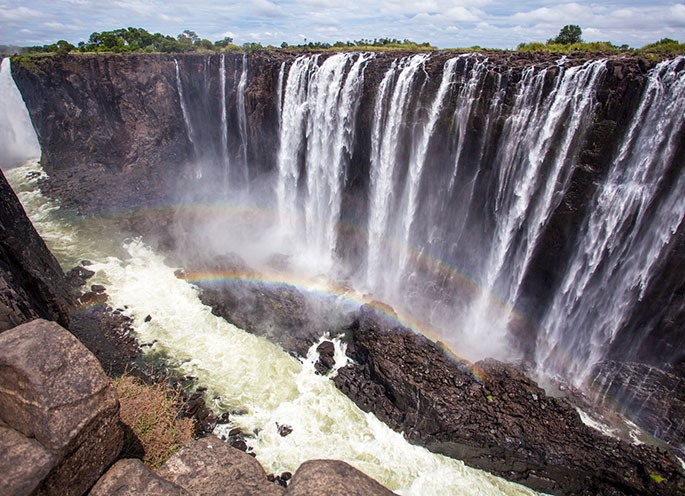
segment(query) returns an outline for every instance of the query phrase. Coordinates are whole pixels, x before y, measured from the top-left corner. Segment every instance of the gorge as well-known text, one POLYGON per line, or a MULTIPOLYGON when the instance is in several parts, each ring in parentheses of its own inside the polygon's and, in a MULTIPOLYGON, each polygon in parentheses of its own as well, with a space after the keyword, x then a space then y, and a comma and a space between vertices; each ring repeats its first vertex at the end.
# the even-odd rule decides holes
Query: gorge
MULTIPOLYGON (((488 357, 516 362, 558 394, 558 384, 596 394, 599 400, 620 402, 619 408, 677 451, 684 448, 683 327, 685 312, 685 173, 681 164, 685 151, 685 58, 655 64, 627 57, 590 58, 579 55, 561 58, 517 53, 378 53, 302 54, 254 52, 213 55, 88 55, 19 59, 11 67, 38 136, 47 178, 41 188, 81 215, 116 219, 135 232, 146 235, 190 270, 188 279, 207 289, 239 278, 323 288, 328 294, 359 294, 365 302, 380 301, 395 308, 403 324, 440 341, 457 355, 473 361, 488 357), (656 385, 643 391, 649 376, 656 385)), ((321 330, 336 330, 336 321, 324 318, 321 330)))

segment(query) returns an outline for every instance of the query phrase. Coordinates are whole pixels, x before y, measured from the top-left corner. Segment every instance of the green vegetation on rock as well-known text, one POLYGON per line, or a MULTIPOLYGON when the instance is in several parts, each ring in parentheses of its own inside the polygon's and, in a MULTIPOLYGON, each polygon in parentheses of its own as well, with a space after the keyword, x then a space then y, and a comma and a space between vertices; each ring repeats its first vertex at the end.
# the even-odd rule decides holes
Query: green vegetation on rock
MULTIPOLYGON (((64 40, 60 40, 53 44, 20 48, 14 47, 13 52, 28 55, 60 55, 68 53, 170 53, 243 51, 247 52, 283 50, 291 51, 415 51, 438 50, 428 42, 417 42, 407 39, 385 38, 363 39, 352 41, 338 41, 333 43, 304 40, 302 44, 294 45, 283 42, 279 47, 265 46, 258 42, 247 42, 237 46, 231 36, 214 42, 199 37, 194 31, 186 30, 175 37, 158 33, 150 33, 144 29, 129 27, 108 31, 92 33, 87 42, 79 42, 76 46, 64 40)), ((652 59, 656 59, 685 53, 685 44, 669 38, 665 38, 638 49, 634 49, 625 44, 618 46, 609 41, 587 42, 582 41, 582 29, 577 25, 567 25, 562 28, 557 36, 545 42, 520 43, 516 50, 521 52, 614 54, 627 53, 652 59)), ((478 46, 467 48, 446 49, 453 50, 483 51, 489 49, 478 46)))

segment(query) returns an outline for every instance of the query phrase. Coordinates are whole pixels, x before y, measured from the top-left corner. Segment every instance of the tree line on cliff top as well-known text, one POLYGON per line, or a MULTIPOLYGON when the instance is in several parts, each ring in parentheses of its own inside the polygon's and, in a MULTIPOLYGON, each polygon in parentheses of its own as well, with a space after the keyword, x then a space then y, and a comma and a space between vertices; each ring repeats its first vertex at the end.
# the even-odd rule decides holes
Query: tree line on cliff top
MULTIPOLYGON (((21 53, 31 54, 42 53, 64 54, 72 52, 91 53, 122 53, 131 52, 154 53, 180 53, 184 52, 242 50, 246 51, 265 50, 275 50, 279 47, 265 46, 256 42, 248 42, 239 46, 233 43, 233 38, 228 36, 214 42, 199 37, 194 31, 186 30, 175 37, 158 33, 151 33, 141 28, 128 27, 109 31, 91 33, 87 42, 79 42, 76 46, 64 40, 48 45, 21 48, 21 53)), ((566 25, 560 31, 558 35, 545 43, 541 42, 520 43, 516 49, 520 51, 549 52, 591 52, 614 53, 635 51, 626 45, 617 46, 609 42, 583 42, 582 31, 579 25, 566 25)), ((308 50, 357 50, 362 49, 385 50, 433 50, 437 49, 426 42, 418 43, 407 39, 401 40, 393 38, 375 38, 333 43, 305 40, 303 44, 293 45, 283 42, 279 49, 308 50)), ((646 45, 637 51, 643 53, 671 54, 685 54, 685 44, 669 38, 664 38, 656 42, 646 45)), ((481 50, 479 46, 473 46, 471 50, 481 50)))
MULTIPOLYGON (((263 49, 277 49, 272 46, 265 46, 256 42, 247 42, 240 46, 234 44, 231 36, 213 42, 207 39, 200 38, 194 31, 186 30, 175 37, 158 33, 150 33, 144 29, 129 27, 109 31, 92 33, 87 42, 79 42, 76 46, 64 40, 60 40, 55 43, 47 45, 26 47, 21 50, 22 53, 51 53, 64 54, 72 52, 93 53, 103 52, 116 53, 136 52, 151 53, 178 53, 198 51, 223 51, 233 49, 251 51, 263 49)), ((407 39, 403 40, 392 38, 377 38, 372 40, 364 39, 353 41, 331 43, 305 40, 303 44, 297 45, 290 45, 284 41, 280 46, 281 49, 300 49, 323 50, 334 48, 357 48, 362 47, 420 49, 436 49, 428 43, 417 43, 407 39)))

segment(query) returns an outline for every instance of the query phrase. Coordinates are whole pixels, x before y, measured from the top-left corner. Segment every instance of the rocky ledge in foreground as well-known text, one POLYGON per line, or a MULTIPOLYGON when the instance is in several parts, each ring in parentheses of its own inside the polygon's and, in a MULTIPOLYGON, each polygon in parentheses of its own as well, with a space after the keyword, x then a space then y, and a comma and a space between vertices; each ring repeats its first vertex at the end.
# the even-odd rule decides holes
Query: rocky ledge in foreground
POLYGON ((453 359, 437 344, 380 316, 370 306, 364 306, 354 324, 348 354, 356 363, 341 369, 335 379, 337 386, 365 411, 371 411, 395 430, 403 431, 409 440, 433 451, 464 460, 469 465, 486 470, 544 492, 563 494, 684 494, 685 478, 676 459, 664 450, 647 446, 636 446, 604 436, 583 424, 574 408, 565 400, 546 396, 544 390, 512 366, 492 360, 481 361, 473 365, 453 359))

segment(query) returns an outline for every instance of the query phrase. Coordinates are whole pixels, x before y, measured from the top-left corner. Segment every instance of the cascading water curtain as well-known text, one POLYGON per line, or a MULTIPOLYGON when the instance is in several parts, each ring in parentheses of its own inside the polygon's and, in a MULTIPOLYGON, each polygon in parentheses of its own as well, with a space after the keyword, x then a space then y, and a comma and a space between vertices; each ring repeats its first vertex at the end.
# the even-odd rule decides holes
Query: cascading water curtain
MULTIPOLYGON (((537 363, 541 371, 572 378, 580 385, 592 371, 592 366, 604 357, 611 342, 626 323, 634 306, 644 295, 650 284, 659 284, 651 278, 659 267, 662 253, 672 241, 685 216, 685 170, 682 157, 676 155, 676 149, 685 129, 685 72, 679 69, 685 61, 682 56, 674 60, 660 63, 651 73, 639 107, 618 151, 608 176, 595 196, 567 273, 548 310, 537 345, 537 363)), ((641 331, 646 336, 648 328, 641 331)))

